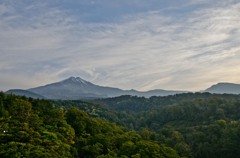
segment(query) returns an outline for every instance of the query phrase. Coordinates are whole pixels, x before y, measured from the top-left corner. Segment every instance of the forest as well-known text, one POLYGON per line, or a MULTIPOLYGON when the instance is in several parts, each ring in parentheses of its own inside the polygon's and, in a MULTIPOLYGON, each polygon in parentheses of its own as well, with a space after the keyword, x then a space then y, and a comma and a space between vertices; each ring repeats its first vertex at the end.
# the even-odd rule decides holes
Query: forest
POLYGON ((8 95, 1 92, 0 95, 0 157, 9 158, 15 157, 50 158, 68 157, 85 158, 194 158, 232 158, 239 157, 240 151, 238 148, 240 145, 240 95, 200 93, 195 93, 177 94, 172 96, 144 98, 145 97, 127 96, 87 101, 74 100, 70 101, 62 100, 48 100, 28 98, 23 96, 8 95))

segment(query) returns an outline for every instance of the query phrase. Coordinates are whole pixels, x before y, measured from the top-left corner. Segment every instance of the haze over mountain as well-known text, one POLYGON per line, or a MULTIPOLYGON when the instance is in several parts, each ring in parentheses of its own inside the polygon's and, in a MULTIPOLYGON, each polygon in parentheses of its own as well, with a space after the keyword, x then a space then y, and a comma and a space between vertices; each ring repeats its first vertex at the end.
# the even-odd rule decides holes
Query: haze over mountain
MULTIPOLYGON (((9 93, 13 93, 13 94, 29 96, 27 92, 37 94, 44 97, 48 99, 54 99, 71 100, 82 99, 101 98, 114 97, 124 95, 142 96, 144 97, 159 96, 163 96, 172 95, 180 93, 185 93, 188 91, 180 91, 162 90, 160 89, 143 92, 134 90, 123 90, 118 88, 99 86, 87 81, 82 79, 79 77, 71 77, 67 79, 59 82, 53 83, 47 85, 34 88, 31 88, 27 90, 22 90, 23 94, 18 93, 21 92, 21 91, 10 90, 6 92, 9 93)), ((32 95, 29 97, 33 97, 32 95)))

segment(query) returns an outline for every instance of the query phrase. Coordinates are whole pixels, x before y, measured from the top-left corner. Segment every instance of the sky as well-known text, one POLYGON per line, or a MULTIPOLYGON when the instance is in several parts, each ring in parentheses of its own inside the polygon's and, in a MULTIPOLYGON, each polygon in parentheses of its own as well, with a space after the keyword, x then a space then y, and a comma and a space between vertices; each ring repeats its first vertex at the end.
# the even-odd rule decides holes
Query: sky
POLYGON ((234 0, 108 0, 43 0, 39 1, 33 0, 0 0, 0 90, 5 91, 9 89, 27 89, 63 80, 72 76, 80 77, 95 84, 126 89, 134 89, 142 91, 157 89, 199 91, 219 82, 225 82, 240 83, 240 0, 234 0))

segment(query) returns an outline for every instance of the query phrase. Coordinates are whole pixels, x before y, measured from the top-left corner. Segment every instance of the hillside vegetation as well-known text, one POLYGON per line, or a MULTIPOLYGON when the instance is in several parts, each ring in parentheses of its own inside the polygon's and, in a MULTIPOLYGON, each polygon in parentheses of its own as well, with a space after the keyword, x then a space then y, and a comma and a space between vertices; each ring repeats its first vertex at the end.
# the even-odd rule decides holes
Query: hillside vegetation
POLYGON ((98 118, 90 118, 87 113, 75 107, 70 106, 66 109, 56 104, 58 103, 44 100, 39 100, 11 95, 6 95, 0 92, 0 157, 9 158, 27 157, 38 158, 54 158, 67 157, 92 158, 99 157, 97 158, 123 157, 121 158, 130 157, 138 158, 141 157, 167 157, 169 158, 174 157, 178 158, 179 156, 175 150, 155 140, 147 139, 139 133, 135 131, 126 129, 117 125, 98 118))
POLYGON ((239 95, 200 93, 189 93, 187 94, 178 94, 173 96, 161 97, 152 97, 148 99, 141 97, 142 98, 131 96, 123 96, 116 98, 98 100, 97 102, 102 104, 102 106, 117 112, 118 119, 122 121, 123 124, 129 128, 141 131, 143 129, 147 129, 152 132, 154 132, 157 140, 175 149, 181 157, 212 158, 231 158, 238 157, 240 151, 238 148, 240 145, 240 97, 239 95))
POLYGON ((238 148, 240 144, 240 96, 224 94, 196 93, 179 94, 171 96, 161 97, 153 97, 149 98, 130 96, 121 96, 116 98, 102 99, 89 102, 83 101, 63 101, 41 100, 4 94, 0 92, 0 157, 60 157, 101 158, 118 157, 123 158, 127 157, 138 158, 162 158, 166 157, 199 158, 232 158, 239 157, 240 151, 238 148))

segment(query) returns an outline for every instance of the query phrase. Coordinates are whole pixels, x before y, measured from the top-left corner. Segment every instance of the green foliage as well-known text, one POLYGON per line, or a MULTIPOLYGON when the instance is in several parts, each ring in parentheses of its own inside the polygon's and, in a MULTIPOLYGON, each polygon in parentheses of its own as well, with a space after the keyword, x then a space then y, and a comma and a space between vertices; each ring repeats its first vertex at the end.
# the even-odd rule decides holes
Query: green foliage
MULTIPOLYGON (((97 158, 134 157, 146 157, 147 154, 152 154, 147 157, 169 157, 166 155, 173 155, 178 156, 176 151, 159 143, 151 141, 150 137, 153 134, 149 131, 143 130, 145 137, 143 137, 135 131, 130 131, 113 123, 95 117, 102 113, 100 108, 91 103, 85 103, 81 102, 81 106, 88 107, 84 113, 78 106, 73 107, 69 105, 63 108, 62 107, 63 101, 55 101, 39 100, 0 93, 0 157, 25 157, 39 158, 46 157, 57 158, 62 157, 97 158), (89 115, 96 118, 90 118, 87 113, 90 106, 95 111, 95 115, 89 115)), ((103 116, 109 116, 106 112, 103 116)), ((89 113, 93 114, 91 109, 89 113)), ((113 117, 105 117, 109 119, 113 117)))
POLYGON ((31 101, 24 97, 20 97, 9 95, 5 95, 1 94, 1 109, 4 109, 5 113, 0 119, 0 157, 72 157, 71 152, 71 146, 73 143, 74 131, 70 125, 68 125, 64 119, 64 112, 63 116, 59 117, 57 113, 48 118, 53 120, 49 121, 51 120, 46 121, 45 117, 48 112, 53 111, 52 107, 46 108, 45 107, 45 111, 35 110, 35 105, 31 101), (58 122, 50 122, 59 118, 58 122))
POLYGON ((161 97, 152 97, 148 99, 140 97, 124 96, 113 98, 97 100, 96 102, 102 104, 103 107, 113 110, 122 124, 131 129, 139 130, 142 137, 148 140, 160 142, 175 149, 181 157, 212 158, 218 157, 219 158, 238 157, 239 153, 238 149, 239 145, 240 103, 240 96, 236 95, 222 94, 224 95, 205 93, 189 93, 187 94, 178 94, 173 96, 161 97))
POLYGON ((0 93, 0 157, 34 157, 32 158, 49 157, 108 158, 179 158, 231 158, 238 157, 240 151, 238 148, 240 145, 240 95, 221 95, 205 93, 197 93, 181 94, 165 97, 152 97, 148 99, 142 97, 126 96, 99 100, 90 102, 78 101, 59 101, 39 100, 0 93))

